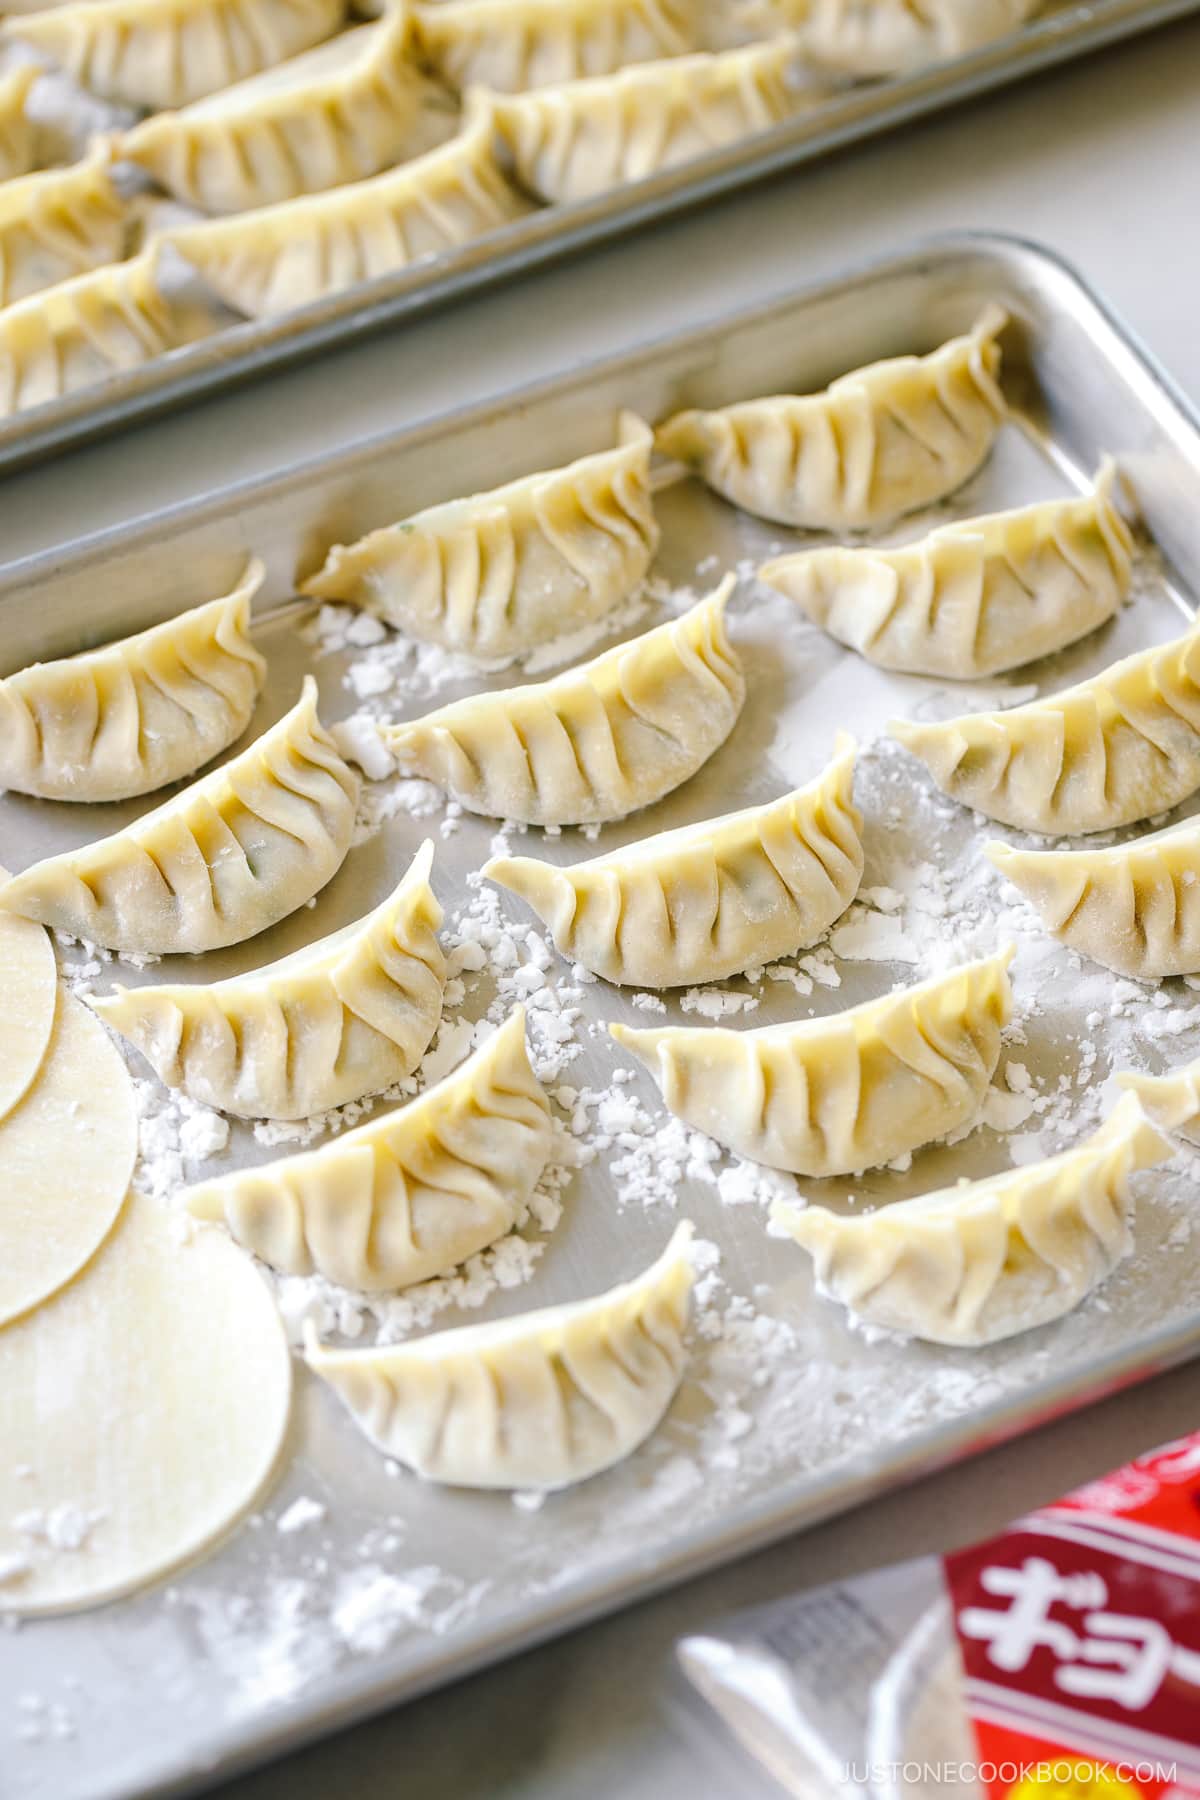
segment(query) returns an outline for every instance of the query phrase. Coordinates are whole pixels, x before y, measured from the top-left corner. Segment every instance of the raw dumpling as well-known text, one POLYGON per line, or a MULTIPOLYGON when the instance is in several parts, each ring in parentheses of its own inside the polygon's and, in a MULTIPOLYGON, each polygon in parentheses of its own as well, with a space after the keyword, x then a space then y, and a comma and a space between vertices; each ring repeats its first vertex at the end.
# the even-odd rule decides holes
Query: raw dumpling
POLYGON ((813 622, 881 668, 962 680, 994 675, 1059 650, 1108 621, 1129 589, 1133 537, 1110 497, 1116 468, 1107 462, 1090 494, 947 524, 914 543, 895 549, 833 547, 784 556, 762 566, 759 578, 796 603, 813 622))
POLYGON ((283 312, 451 250, 529 211, 528 205, 508 184, 495 161, 486 117, 481 117, 450 142, 392 171, 320 195, 304 197, 245 215, 185 226, 164 234, 159 241, 173 246, 227 304, 253 318, 283 312))
POLYGON ((844 375, 822 392, 800 396, 779 395, 737 404, 715 411, 685 411, 668 420, 655 434, 658 448, 697 472, 711 489, 755 516, 792 526, 830 530, 875 528, 951 494, 981 468, 1007 411, 997 380, 1001 359, 998 337, 1007 320, 1000 308, 988 308, 969 335, 952 339, 927 356, 884 360, 844 375))
POLYGON ((82 802, 107 802, 142 795, 193 773, 232 744, 248 724, 265 678, 267 664, 249 640, 251 599, 263 581, 263 565, 253 561, 235 591, 139 634, 75 657, 33 666, 0 681, 0 786, 39 797, 82 802))
POLYGON ((317 685, 309 676, 296 706, 243 752, 115 835, 37 864, 0 886, 0 906, 101 946, 144 954, 192 953, 222 947, 255 935, 302 905, 333 877, 346 855, 353 828, 360 783, 317 718, 317 685))
POLYGON ((130 261, 89 271, 0 310, 0 419, 88 387, 116 372, 135 368, 214 329, 206 311, 165 299, 158 286, 153 252, 147 252, 130 261))
POLYGON ((743 1031, 707 1027, 636 1030, 616 1023, 609 1027, 614 1039, 650 1068, 671 1112, 733 1151, 757 1163, 815 1178, 854 1173, 887 1163, 966 1124, 980 1107, 998 1061, 1001 1031, 1011 1018, 1012 994, 1006 970, 1014 950, 1007 951, 834 1016, 743 1031))
POLYGON ((875 1326, 952 1346, 982 1346, 1049 1322, 1069 1312, 1116 1267, 1132 1247, 1127 1212, 1129 1175, 1168 1159, 1171 1146, 1147 1120, 1135 1096, 1126 1095, 1102 1129, 1076 1148, 1044 1161, 1010 1170, 990 1179, 924 1194, 856 1217, 776 1201, 771 1220, 813 1255, 818 1284, 857 1316, 875 1326))
POLYGON ((863 871, 862 817, 853 804, 854 741, 842 736, 829 768, 809 785, 766 805, 654 836, 609 854, 564 869, 526 857, 499 856, 484 866, 483 875, 524 898, 549 927, 560 954, 610 981, 650 989, 722 980, 814 944, 855 897, 863 871))
POLYGON ((726 634, 723 614, 735 580, 729 575, 715 593, 681 616, 549 681, 471 696, 413 721, 380 728, 383 740, 403 774, 434 781, 470 811, 543 826, 616 820, 665 796, 695 772, 729 735, 746 697, 743 672, 726 634))
POLYGON ((418 639, 486 659, 514 655, 600 619, 627 598, 646 575, 660 540, 649 489, 651 432, 639 418, 623 414, 617 448, 586 456, 560 469, 529 476, 486 493, 428 508, 400 523, 379 529, 350 547, 334 546, 320 572, 301 585, 302 593, 361 606, 418 639))
POLYGON ((445 98, 423 75, 410 61, 412 16, 399 9, 378 25, 355 34, 364 46, 360 57, 332 72, 305 78, 299 66, 290 85, 281 85, 284 68, 272 73, 270 88, 261 76, 182 111, 148 118, 118 140, 120 157, 138 165, 174 197, 210 213, 233 213, 285 201, 371 176, 431 147, 436 138, 448 135, 451 121, 445 98))
POLYGON ((806 60, 830 70, 853 77, 877 77, 917 69, 966 54, 1010 33, 1037 10, 1042 0, 923 0, 919 7, 908 0, 792 0, 751 0, 735 10, 734 17, 743 28, 764 33, 787 28, 794 31, 806 60))
POLYGON ((1025 851, 995 841, 984 849, 993 864, 1035 907, 1048 931, 1075 950, 1119 974, 1147 980, 1200 972, 1200 822, 1193 818, 1168 829, 1110 848, 1074 851, 1025 851))
POLYGON ((40 12, 8 19, 1 35, 35 46, 83 86, 104 100, 152 111, 181 106, 282 61, 332 35, 344 19, 345 0, 78 0, 40 12))
POLYGON ((1045 835, 1076 835, 1118 828, 1169 810, 1200 788, 1200 624, 1182 638, 1126 657, 1095 677, 1066 690, 1006 711, 980 712, 936 723, 892 722, 890 734, 926 764, 940 788, 953 799, 1009 826, 1045 835))
POLYGON ((642 179, 780 123, 804 103, 804 91, 788 78, 795 51, 790 39, 717 54, 700 54, 630 68, 619 74, 591 78, 491 102, 495 132, 522 185, 546 203, 574 201, 642 179))
POLYGON ((458 0, 454 5, 428 5, 415 8, 417 48, 445 80, 460 90, 479 85, 497 92, 517 92, 585 77, 612 74, 626 66, 684 54, 696 46, 688 7, 683 0, 458 0))
POLYGON ((109 179, 110 151, 103 146, 87 160, 71 167, 32 174, 0 185, 0 306, 5 306, 89 270, 118 261, 124 252, 126 231, 126 206, 109 179))
POLYGON ((438 1333, 416 1341, 376 1349, 335 1351, 320 1345, 310 1327, 306 1350, 309 1366, 339 1394, 361 1428, 377 1447, 427 1479, 463 1487, 554 1490, 579 1482, 619 1462, 650 1436, 668 1409, 682 1377, 693 1274, 688 1249, 692 1227, 680 1224, 662 1256, 636 1279, 589 1300, 438 1333))
POLYGON ((213 985, 144 986, 89 1001, 96 1013, 142 1052, 166 1086, 181 1089, 199 1104, 249 1118, 304 1119, 384 1090, 411 1072, 425 1052, 440 1020, 446 967, 436 933, 443 914, 428 882, 434 847, 427 841, 393 894, 365 919, 274 964, 213 985))
POLYGON ((1174 1132, 1193 1145, 1200 1146, 1200 1059, 1158 1078, 1130 1071, 1117 1072, 1116 1079, 1119 1085, 1135 1094, 1153 1123, 1164 1130, 1174 1132))
POLYGON ((368 1291, 393 1291, 447 1272, 512 1229, 529 1201, 549 1155, 552 1133, 549 1103, 531 1067, 525 1045, 523 1009, 519 1009, 465 1064, 411 1103, 339 1137, 319 1149, 202 1184, 189 1192, 187 1205, 195 1217, 225 1223, 238 1242, 284 1273, 301 1276, 317 1273, 338 1284, 368 1291))
POLYGON ((26 174, 35 168, 37 163, 36 132, 34 123, 26 114, 26 100, 30 89, 42 71, 36 64, 27 64, 11 69, 0 77, 0 181, 7 181, 26 174))

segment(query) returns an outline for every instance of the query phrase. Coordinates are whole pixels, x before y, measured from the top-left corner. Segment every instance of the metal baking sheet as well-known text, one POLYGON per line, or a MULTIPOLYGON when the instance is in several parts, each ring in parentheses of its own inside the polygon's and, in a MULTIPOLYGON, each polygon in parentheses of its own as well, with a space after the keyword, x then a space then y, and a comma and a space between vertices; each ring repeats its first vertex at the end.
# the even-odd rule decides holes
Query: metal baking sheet
MULTIPOLYGON (((6 1800, 95 1800, 179 1794, 740 1554, 1200 1351, 1200 1303, 1185 1226, 1195 1180, 1181 1164, 1139 1179, 1135 1254, 1092 1301, 1060 1323, 977 1353, 866 1339, 813 1290, 806 1257, 768 1235, 758 1205, 731 1205, 711 1178, 684 1171, 668 1203, 621 1192, 611 1144, 575 1175, 530 1279, 489 1299, 487 1317, 592 1293, 646 1265, 684 1213, 719 1251, 723 1289, 708 1302, 678 1403, 652 1440, 619 1468, 528 1511, 507 1496, 436 1489, 387 1467, 328 1393, 298 1369, 295 1421, 285 1463, 259 1514, 211 1557, 155 1590, 86 1615, 0 1629, 0 1788, 6 1800), (300 1495, 328 1509, 306 1532, 280 1533, 277 1520, 300 1495)), ((809 388, 878 355, 931 348, 996 299, 1010 310, 1004 382, 1016 413, 985 470, 951 505, 963 514, 1070 489, 1112 451, 1132 482, 1157 553, 1140 556, 1137 602, 1075 649, 986 689, 1055 688, 1139 645, 1176 635, 1200 585, 1200 427, 1177 392, 1072 272, 1045 251, 1013 239, 966 236, 932 242, 909 255, 444 419, 73 545, 0 574, 6 668, 136 628, 220 589, 253 548, 270 569, 258 628, 272 676, 256 730, 292 702, 303 669, 315 667, 329 720, 354 711, 346 652, 317 654, 291 586, 330 540, 416 508, 610 443, 618 409, 631 404, 658 418, 684 403, 718 404, 779 388, 809 388)), ((819 771, 845 723, 864 741, 858 798, 867 815, 867 885, 905 883, 905 871, 932 858, 964 892, 976 855, 976 821, 939 799, 913 766, 869 744, 891 714, 960 705, 965 690, 881 675, 742 581, 731 619, 752 696, 732 738, 676 796, 600 834, 598 849, 771 796, 819 771)), ((255 941, 196 963, 169 960, 146 972, 112 964, 97 981, 216 977, 254 966, 357 917, 385 893, 427 831, 437 838, 436 884, 452 924, 497 827, 487 820, 408 816, 402 809, 352 855, 313 907, 255 941)), ((1005 1052, 1055 1104, 1065 1138, 1083 1134, 1116 1048, 1115 981, 1029 936, 1014 967, 1025 1036, 1005 1052)), ((672 588, 704 588, 794 535, 757 524, 684 481, 659 494, 664 541, 656 572, 672 588)), ((837 958, 838 988, 738 980, 722 988, 758 1001, 735 1025, 832 1012, 918 976, 911 963, 837 958)), ((811 1194, 889 1198, 1010 1165, 1019 1143, 989 1128, 855 1183, 801 1184, 811 1194)), ((9 796, 0 803, 0 853, 10 866, 97 836, 141 808, 68 808, 9 796)), ((576 1058, 559 1077, 576 1088, 606 1087, 620 1062, 597 1027, 604 1019, 646 1020, 617 989, 584 988, 576 1058)), ((1168 983, 1175 1058, 1200 1050, 1200 993, 1168 983)), ((960 918, 952 904, 944 934, 992 947, 988 910, 960 918)), ((525 842, 563 861, 593 852, 577 832, 525 842)), ((624 1088, 654 1120, 664 1118, 648 1077, 624 1088)), ((467 1017, 485 1011, 492 990, 485 974, 468 982, 467 1017)), ((264 1160, 270 1153, 238 1127, 233 1155, 264 1160)), ((513 901, 503 911, 526 931, 530 917, 513 901)), ((669 1017, 701 1022, 670 995, 669 1017)))
POLYGON ((363 284, 278 318, 230 325, 212 336, 51 403, 0 421, 0 470, 15 468, 285 364, 390 326, 513 275, 633 230, 705 200, 1188 14, 1200 0, 1084 0, 1078 4, 1049 5, 1044 15, 977 52, 907 75, 856 88, 826 105, 771 130, 647 180, 580 203, 543 209, 439 259, 363 284))

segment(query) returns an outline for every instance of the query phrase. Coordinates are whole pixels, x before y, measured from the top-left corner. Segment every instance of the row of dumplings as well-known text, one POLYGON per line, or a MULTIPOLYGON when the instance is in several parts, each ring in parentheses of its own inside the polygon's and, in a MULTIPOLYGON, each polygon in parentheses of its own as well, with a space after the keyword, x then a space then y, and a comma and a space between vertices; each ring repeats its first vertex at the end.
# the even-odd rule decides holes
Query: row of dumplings
POLYGON ((345 0, 80 0, 8 19, 1 35, 113 104, 153 111, 149 119, 99 138, 83 161, 35 174, 37 135, 26 108, 38 65, 20 66, 0 81, 0 412, 15 413, 209 335, 221 322, 215 300, 249 318, 282 312, 448 251, 505 225, 537 206, 569 202, 640 179, 774 125, 829 96, 828 73, 873 74, 961 51, 1011 28, 1031 9, 1026 0, 947 1, 918 17, 902 0, 879 0, 866 12, 844 0, 729 0, 715 37, 680 0, 455 0, 388 7, 379 23, 328 42, 346 23, 345 0), (230 217, 158 231, 132 256, 146 213, 145 194, 129 190, 139 177, 183 204, 230 217), (202 282, 205 298, 189 293, 183 270, 202 282))
MULTIPOLYGON (((380 528, 350 547, 335 546, 301 591, 365 608, 415 637, 484 658, 518 654, 603 618, 638 588, 658 547, 650 462, 652 445, 683 459, 721 493, 762 517, 810 525, 877 525, 953 492, 985 459, 1006 412, 998 381, 1000 316, 929 355, 870 365, 814 395, 770 398, 670 419, 655 432, 626 415, 616 448, 380 528)), ((686 780, 732 731, 745 697, 745 677, 724 625, 730 578, 686 614, 553 679, 472 697, 380 732, 400 771, 437 782, 472 811, 549 827, 617 819, 654 802, 686 780)), ((309 688, 297 709, 255 746, 111 841, 30 870, 6 894, 44 908, 46 921, 115 948, 156 953, 213 949, 262 929, 307 899, 338 868, 347 848, 359 782, 317 720, 309 688), (305 848, 299 885, 286 880, 287 834, 254 872, 225 854, 218 882, 199 877, 212 816, 235 805, 292 809, 305 848), (179 864, 179 879, 154 880, 163 857, 179 864)), ((760 575, 835 636, 885 667, 964 678, 997 672, 1066 645, 1110 617, 1129 588, 1132 537, 1113 501, 1110 466, 1090 494, 942 527, 903 549, 813 549, 775 558, 760 575)), ((844 758, 815 789, 643 844, 618 867, 603 857, 564 872, 528 858, 507 859, 502 875, 589 967, 649 987, 718 979, 747 966, 742 940, 783 955, 796 907, 785 864, 815 854, 836 897, 831 861, 846 853, 844 758), (737 919, 716 926, 708 864, 755 868, 737 919), (629 924, 623 946, 603 947, 605 908, 629 924), (675 922, 696 915, 695 953, 675 922)), ((263 577, 255 564, 232 594, 108 648, 29 669, 0 682, 0 778, 14 790, 58 799, 111 800, 146 793, 195 772, 245 730, 266 671, 249 638, 250 603, 263 577)), ((1139 653, 1080 686, 1024 707, 892 731, 927 762, 951 796, 1010 824, 1039 832, 1098 831, 1169 809, 1200 786, 1200 709, 1194 667, 1200 641, 1192 631, 1176 643, 1139 653)), ((1079 853, 990 848, 994 860, 1036 899, 1053 930, 1121 972, 1154 975, 1194 968, 1200 937, 1188 876, 1199 828, 1189 824, 1131 846, 1079 853)))

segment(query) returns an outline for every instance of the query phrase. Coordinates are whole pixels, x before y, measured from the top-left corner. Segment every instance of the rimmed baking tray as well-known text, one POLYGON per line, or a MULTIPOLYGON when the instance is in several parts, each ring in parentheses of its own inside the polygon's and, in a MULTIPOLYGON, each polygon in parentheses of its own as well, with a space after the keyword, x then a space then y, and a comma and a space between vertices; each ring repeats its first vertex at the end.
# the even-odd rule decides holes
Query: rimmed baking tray
MULTIPOLYGON (((531 1510, 501 1496, 439 1490, 385 1467, 329 1394, 301 1378, 289 1460, 261 1515, 203 1563, 156 1590, 90 1614, 0 1630, 0 1766, 4 1800, 107 1800, 144 1794, 177 1795, 745 1552, 1200 1351, 1200 1300, 1185 1231, 1195 1179, 1178 1166, 1140 1179, 1134 1254, 1093 1302, 1054 1326, 973 1354, 865 1339, 813 1291, 806 1258, 767 1236, 762 1211, 681 1168, 673 1198, 720 1253, 724 1289, 708 1300, 683 1391, 665 1426, 625 1465, 531 1510), (302 1533, 279 1532, 278 1518, 302 1494, 328 1510, 302 1533)), ((272 672, 258 728, 292 701, 303 668, 316 667, 328 719, 355 709, 344 678, 360 651, 313 643, 291 591, 328 542, 405 510, 609 443, 620 407, 648 413, 813 385, 874 356, 932 347, 996 300, 1010 311, 1004 382, 1016 414, 985 470, 951 505, 955 514, 988 510, 1079 484, 1107 451, 1129 476, 1158 555, 1140 557, 1137 601, 1108 626, 1063 655, 987 687, 1013 698, 1033 681, 1049 690, 1180 628, 1200 585, 1200 427, 1183 398, 1071 270, 1038 246, 1000 237, 958 236, 517 393, 417 430, 397 432, 9 568, 0 578, 7 667, 140 626, 220 587, 253 548, 269 566, 258 629, 272 672)), ((761 798, 815 775, 847 721, 866 739, 894 712, 953 710, 965 690, 880 674, 742 581, 732 621, 753 697, 729 742, 677 795, 587 845, 573 832, 524 846, 562 861, 761 798)), ((1080 1134, 1108 1067, 1130 1048, 1104 998, 1119 995, 1113 977, 1077 966, 1030 931, 1014 968, 1025 1031, 1011 1088, 1049 1096, 1048 1137, 1080 1134)), ((357 916, 384 894, 427 831, 437 838, 436 884, 453 922, 496 829, 491 821, 409 816, 402 810, 352 855, 314 907, 251 944, 190 964, 108 968, 98 980, 207 979, 258 965, 357 916)), ((621 1125, 565 1190, 565 1210, 529 1280, 488 1300, 488 1317, 593 1292, 643 1266, 667 1239, 677 1213, 616 1170, 621 1125)), ((904 887, 908 869, 931 861, 964 891, 977 856, 975 821, 936 797, 915 766, 874 748, 860 759, 869 885, 904 887)), ((749 567, 789 533, 755 524, 686 481, 662 490, 660 577, 673 589, 711 586, 721 568, 749 567)), ((802 996, 786 981, 724 984, 757 1005, 737 1025, 832 1011, 917 977, 912 962, 826 957, 841 984, 802 996)), ((15 866, 107 831, 142 807, 66 808, 9 796, 0 801, 3 860, 15 866)), ((1004 1167, 1034 1146, 987 1128, 852 1185, 878 1200, 1004 1167)), ((575 1089, 606 1088, 620 1062, 598 1028, 606 1018, 648 1022, 624 994, 598 983, 582 989, 577 1055, 559 1077, 575 1089)), ((1173 1056, 1200 1050, 1200 995, 1172 983, 1173 1056)), ((945 936, 994 948, 989 912, 963 903, 946 916, 945 936)), ((639 1103, 643 1125, 662 1116, 652 1084, 640 1078, 620 1091, 639 1103)), ((428 705, 411 681, 387 702, 397 715, 428 705)), ((273 1154, 239 1127, 232 1154, 245 1161, 273 1154)), ((532 921, 514 901, 502 909, 523 934, 532 921)), ((467 1013, 484 1008, 491 990, 482 976, 467 1013)), ((667 1016, 699 1023, 674 994, 667 1016)))
POLYGON ((635 229, 733 189, 1193 12, 1199 0, 1088 0, 1056 7, 990 46, 928 69, 856 89, 809 114, 655 177, 585 202, 543 209, 440 258, 359 286, 277 318, 228 326, 212 336, 23 414, 0 421, 0 471, 18 467, 227 386, 248 382, 269 370, 392 325, 481 288, 635 229))

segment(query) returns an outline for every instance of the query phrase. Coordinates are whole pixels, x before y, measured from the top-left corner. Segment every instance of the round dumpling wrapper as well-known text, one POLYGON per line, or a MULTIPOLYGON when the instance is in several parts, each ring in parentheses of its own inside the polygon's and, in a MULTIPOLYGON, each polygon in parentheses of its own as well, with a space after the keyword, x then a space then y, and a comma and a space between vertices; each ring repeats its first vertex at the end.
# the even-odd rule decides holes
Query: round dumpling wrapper
POLYGON ((31 1614, 76 1610, 129 1593, 209 1549, 253 1503, 275 1466, 290 1415, 291 1361, 282 1325, 268 1290, 252 1263, 215 1228, 192 1229, 160 1204, 131 1192, 116 1228, 84 1274, 26 1318, 0 1329, 0 1613, 31 1614))
POLYGON ((0 1125, 0 1325, 16 1318, 56 1292, 83 1268, 113 1227, 130 1184, 138 1147, 138 1121, 133 1086, 120 1054, 99 1021, 63 987, 58 993, 49 1043, 32 1084, 0 1125))

